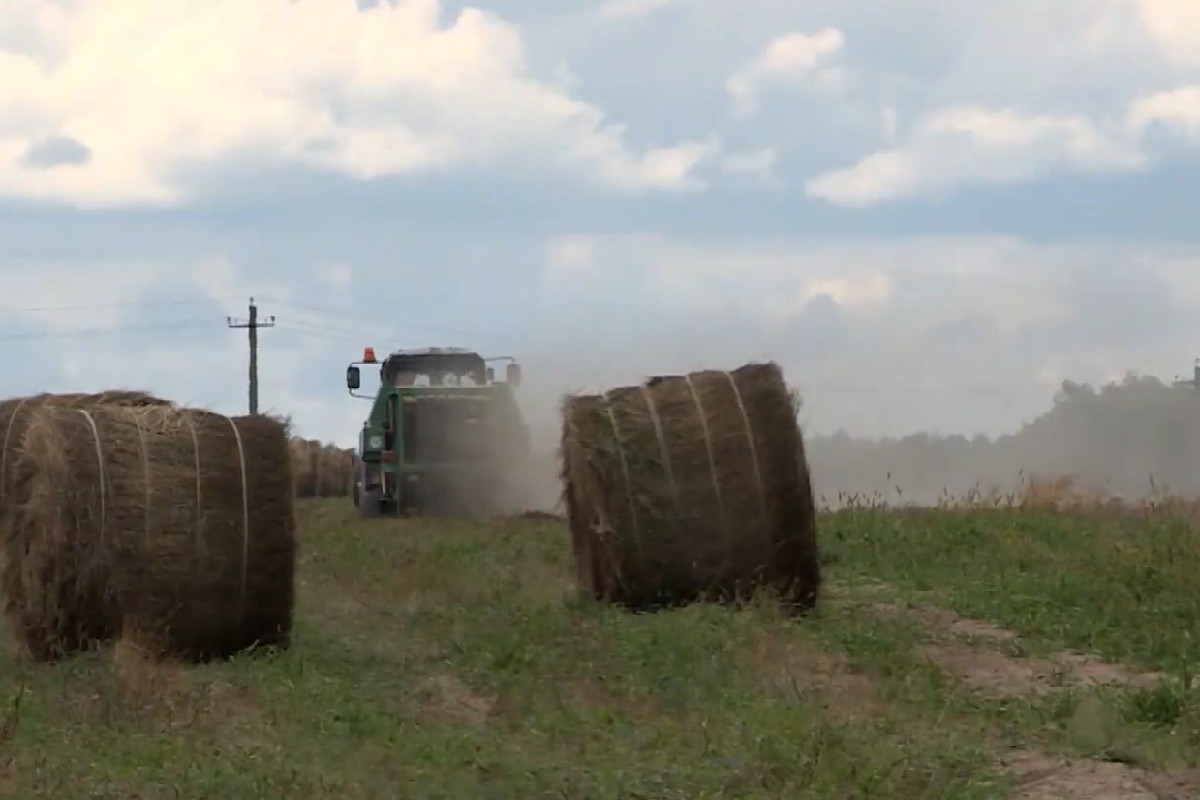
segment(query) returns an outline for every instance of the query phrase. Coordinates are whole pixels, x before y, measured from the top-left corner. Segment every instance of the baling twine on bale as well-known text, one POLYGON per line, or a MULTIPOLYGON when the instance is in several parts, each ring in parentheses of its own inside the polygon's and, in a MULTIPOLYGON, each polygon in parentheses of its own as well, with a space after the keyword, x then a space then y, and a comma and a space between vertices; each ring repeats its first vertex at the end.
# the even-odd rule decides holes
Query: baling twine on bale
POLYGON ((796 401, 776 364, 747 364, 735 371, 717 370, 652 378, 638 385, 565 398, 562 476, 580 581, 590 582, 594 596, 636 606, 669 604, 700 596, 741 596, 745 590, 769 584, 783 588, 788 606, 801 610, 813 604, 821 580, 815 541, 815 511, 801 433, 795 419, 796 401), (756 524, 763 528, 748 538, 741 535, 756 524), (778 425, 778 442, 771 440, 778 425))
POLYGON ((6 425, 3 447, 0 451, 0 501, 3 501, 7 482, 7 460, 10 438, 13 427, 13 423, 17 418, 22 408, 31 397, 27 396, 20 399, 15 408, 6 425))
MULTIPOLYGON (((605 406, 606 414, 613 428, 614 440, 621 460, 631 518, 631 526, 639 552, 644 564, 646 559, 637 512, 633 485, 625 444, 608 390, 600 394, 605 406)), ((696 390, 691 375, 685 375, 685 379, 701 426, 721 527, 728 541, 732 538, 726 515, 710 429, 702 402, 696 390)), ((758 453, 749 417, 740 391, 731 373, 726 370, 720 370, 732 388, 745 430, 761 509, 765 520, 769 516, 758 453)), ((655 402, 647 384, 641 383, 638 387, 647 404, 677 512, 682 511, 677 482, 672 468, 663 425, 655 402)))
MULTIPOLYGON (((228 416, 210 412, 222 417, 228 422, 233 432, 238 449, 241 485, 243 520, 243 534, 239 598, 239 623, 244 622, 250 538, 249 509, 245 454, 242 438, 234 420, 228 416)), ((85 409, 77 409, 78 413, 85 417, 93 434, 100 476, 100 504, 101 511, 100 538, 102 545, 106 540, 106 510, 107 482, 105 478, 105 462, 99 430, 91 413, 85 409)), ((138 434, 145 486, 144 516, 145 520, 145 537, 148 543, 151 536, 151 506, 152 490, 151 473, 143 426, 138 415, 133 418, 138 434)), ((200 503, 201 496, 200 449, 194 425, 185 417, 192 438, 196 468, 197 524, 197 545, 202 541, 200 521, 202 514, 200 503)))

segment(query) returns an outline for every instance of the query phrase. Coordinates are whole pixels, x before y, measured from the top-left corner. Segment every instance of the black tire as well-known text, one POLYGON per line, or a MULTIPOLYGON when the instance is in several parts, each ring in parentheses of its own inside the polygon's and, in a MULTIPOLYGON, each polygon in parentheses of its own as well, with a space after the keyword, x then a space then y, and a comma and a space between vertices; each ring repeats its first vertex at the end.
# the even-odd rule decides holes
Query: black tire
POLYGON ((383 510, 383 499, 382 490, 378 488, 374 488, 361 494, 358 506, 359 515, 361 519, 377 518, 382 516, 383 510))

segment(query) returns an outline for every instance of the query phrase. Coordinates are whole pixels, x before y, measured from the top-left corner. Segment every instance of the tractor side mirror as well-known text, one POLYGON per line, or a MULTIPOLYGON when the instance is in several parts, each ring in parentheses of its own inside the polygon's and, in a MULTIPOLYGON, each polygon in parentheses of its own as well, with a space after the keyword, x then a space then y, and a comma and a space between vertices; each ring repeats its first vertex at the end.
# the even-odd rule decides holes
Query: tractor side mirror
POLYGON ((495 369, 492 367, 486 367, 486 383, 490 384, 495 381, 495 369))
POLYGON ((361 386, 361 380, 360 371, 357 366, 349 366, 346 371, 346 384, 349 390, 353 391, 359 389, 361 386))
POLYGON ((521 368, 519 364, 513 363, 507 364, 506 373, 506 381, 514 386, 519 386, 521 382, 521 368))

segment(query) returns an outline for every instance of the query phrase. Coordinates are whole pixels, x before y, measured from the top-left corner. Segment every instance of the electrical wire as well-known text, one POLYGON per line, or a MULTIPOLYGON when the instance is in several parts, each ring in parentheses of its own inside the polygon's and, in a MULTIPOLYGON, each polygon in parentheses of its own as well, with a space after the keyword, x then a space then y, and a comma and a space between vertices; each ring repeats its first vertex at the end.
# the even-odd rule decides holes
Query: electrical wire
POLYGON ((82 328, 56 331, 38 331, 4 334, 0 332, 0 342, 33 341, 51 339, 115 335, 130 333, 142 333, 187 330, 194 330, 204 328, 213 328, 214 321, 192 321, 171 323, 82 328))
POLYGON ((215 296, 208 296, 201 298, 182 300, 146 301, 119 301, 104 303, 89 303, 46 306, 0 306, 0 314, 6 315, 28 313, 39 313, 44 314, 66 312, 77 312, 91 310, 125 308, 178 307, 207 305, 228 302, 230 298, 215 296))
MULTIPOLYGON (((323 317, 339 320, 344 320, 349 317, 392 332, 408 330, 444 335, 462 336, 493 341, 503 337, 491 332, 484 331, 408 322, 402 318, 386 320, 370 316, 365 316, 354 310, 339 311, 314 305, 297 303, 269 297, 261 297, 263 303, 269 303, 276 307, 301 313, 317 314, 323 317)), ((339 326, 335 324, 327 327, 334 329, 339 326)))

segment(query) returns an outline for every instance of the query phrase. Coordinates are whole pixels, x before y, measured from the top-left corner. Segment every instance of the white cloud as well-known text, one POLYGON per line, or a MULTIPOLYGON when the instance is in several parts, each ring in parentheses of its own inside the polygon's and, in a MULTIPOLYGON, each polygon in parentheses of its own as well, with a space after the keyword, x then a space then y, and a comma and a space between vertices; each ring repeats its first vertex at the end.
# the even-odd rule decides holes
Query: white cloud
POLYGON ((1133 0, 1143 26, 1158 42, 1166 54, 1178 64, 1189 67, 1200 66, 1200 4, 1184 0, 1133 0))
POLYGON ((1154 125, 1160 125, 1170 131, 1181 134, 1185 139, 1195 143, 1200 143, 1200 84, 1156 92, 1136 99, 1131 105, 1127 117, 1130 126, 1139 133, 1146 134, 1154 125))
POLYGON ((824 28, 811 35, 800 32, 793 32, 779 36, 767 42, 757 54, 726 80, 725 87, 737 111, 748 114, 754 111, 760 91, 766 86, 776 84, 795 84, 808 79, 816 79, 828 88, 835 88, 840 85, 838 72, 819 70, 820 65, 841 51, 844 41, 842 33, 834 28, 824 28))
POLYGON ((590 236, 574 235, 566 235, 552 238, 545 244, 545 265, 548 272, 556 277, 576 275, 589 272, 595 264, 596 255, 593 240, 590 236))
POLYGON ((826 172, 806 182, 806 194, 840 205, 858 207, 906 197, 943 195, 963 185, 980 184, 1004 185, 1028 181, 1051 173, 1078 172, 1136 171, 1145 168, 1149 162, 1135 138, 1121 125, 1102 126, 1078 114, 1033 114, 1010 108, 996 109, 973 104, 945 109, 928 116, 902 144, 872 153, 851 166, 826 172))
POLYGON ((892 143, 897 139, 898 133, 898 114, 894 108, 888 107, 881 110, 880 115, 882 130, 882 135, 885 142, 892 143))
POLYGON ((802 290, 802 295, 807 301, 822 296, 829 297, 841 307, 849 310, 860 311, 879 308, 889 299, 892 289, 892 279, 887 275, 872 270, 864 273, 846 277, 814 279, 806 283, 802 290))
MULTIPOLYGON (((1052 322, 1079 300, 1078 274, 1116 264, 1154 284, 1165 286, 1169 295, 1187 306, 1200 302, 1200 253, 1195 249, 1087 243, 1033 244, 1011 236, 911 236, 883 239, 830 239, 738 241, 687 240, 652 234, 575 235, 560 241, 586 242, 588 260, 606 266, 595 275, 586 295, 568 282, 551 288, 566 295, 576 293, 580 315, 589 302, 605 308, 616 291, 650 308, 674 313, 723 313, 778 322, 798 317, 812 300, 824 295, 861 322, 885 321, 898 335, 975 315, 988 319, 1001 336, 1052 322)), ((556 272, 547 264, 544 274, 548 281, 556 272)))
POLYGON ((483 163, 556 164, 624 189, 695 187, 689 171, 712 152, 706 143, 689 143, 637 153, 626 141, 623 126, 608 122, 599 108, 573 98, 532 74, 520 30, 493 14, 467 7, 449 26, 442 26, 438 0, 402 0, 358 11, 353 0, 167 0, 150 4, 80 0, 71 4, 6 2, 0 48, 0 109, 0 196, 64 200, 83 206, 179 202, 189 196, 183 170, 246 154, 333 171, 365 180, 483 163), (88 161, 38 169, 24 164, 27 155, 49 136, 84 147, 88 161), (33 44, 15 50, 14 38, 33 44))
POLYGON ((198 259, 190 272, 185 275, 206 296, 218 304, 227 315, 243 318, 248 314, 249 301, 255 297, 270 297, 280 300, 288 300, 292 294, 292 285, 285 281, 248 277, 242 268, 225 255, 214 255, 198 259), (244 305, 241 298, 247 298, 244 305))
POLYGON ((581 293, 576 285, 558 287, 559 296, 570 302, 579 331, 587 331, 586 321, 613 314, 614 303, 624 302, 621 313, 639 319, 638 345, 608 344, 607 360, 598 353, 580 357, 575 377, 608 362, 607 381, 710 365, 733 365, 757 358, 776 358, 803 392, 813 425, 826 432, 839 426, 863 435, 897 434, 915 430, 1007 432, 1046 408, 1052 394, 1045 381, 1056 374, 1093 382, 1130 367, 1167 377, 1189 366, 1195 345, 1186 324, 1186 309, 1200 298, 1200 250, 1103 243, 1038 244, 1002 236, 918 237, 863 241, 715 241, 699 236, 691 241, 644 234, 593 237, 594 254, 606 267, 581 293), (1111 327, 1120 318, 1139 331, 1134 337, 1112 337, 1111 327), (1129 287, 1154 287, 1147 300, 1129 287), (887 395, 888 414, 879 414, 879 397, 887 395))
POLYGON ((778 156, 778 150, 774 147, 765 147, 754 150, 728 154, 722 159, 721 168, 723 172, 730 175, 756 178, 762 185, 777 186, 781 183, 775 172, 778 156))
POLYGON ((669 6, 677 4, 681 0, 609 0, 600 6, 596 13, 599 18, 609 20, 622 20, 646 16, 669 6))
POLYGON ((317 276, 332 289, 340 292, 346 290, 353 281, 354 270, 348 263, 335 263, 323 264, 317 268, 317 276))
POLYGON ((776 280, 760 297, 748 302, 744 300, 737 306, 740 311, 763 320, 779 323, 796 319, 805 313, 810 303, 821 298, 829 299, 842 311, 854 314, 869 314, 883 310, 891 298, 893 283, 891 276, 877 271, 855 267, 845 274, 837 275, 832 271, 822 273, 820 266, 810 270, 798 270, 794 282, 783 279, 776 280), (806 274, 818 274, 824 277, 808 278, 806 274))
POLYGON ((648 188, 678 190, 696 190, 705 188, 706 183, 692 176, 696 167, 712 158, 720 151, 719 142, 710 136, 707 140, 691 142, 671 147, 658 148, 648 151, 637 160, 612 157, 603 159, 600 173, 606 181, 615 186, 628 189, 648 188))
POLYGON ((181 266, 141 260, 97 260, 47 265, 39 261, 0 263, 0 283, 4 288, 3 305, 9 313, 0 317, 0 322, 6 321, 3 316, 58 332, 110 327, 123 321, 129 310, 128 302, 135 300, 181 266))
MULTIPOLYGON (((621 293, 670 316, 715 313, 730 313, 780 321, 797 316, 815 294, 829 294, 818 289, 848 278, 836 257, 827 260, 820 247, 801 250, 774 242, 756 244, 690 243, 650 233, 587 237, 591 262, 604 264, 604 271, 592 270, 587 294, 593 302, 610 303, 606 289, 619 289, 621 293)), ((548 265, 543 273, 552 291, 578 292, 578 284, 557 280, 560 273, 548 265)), ((848 282, 857 281, 869 273, 857 269, 848 282)))

